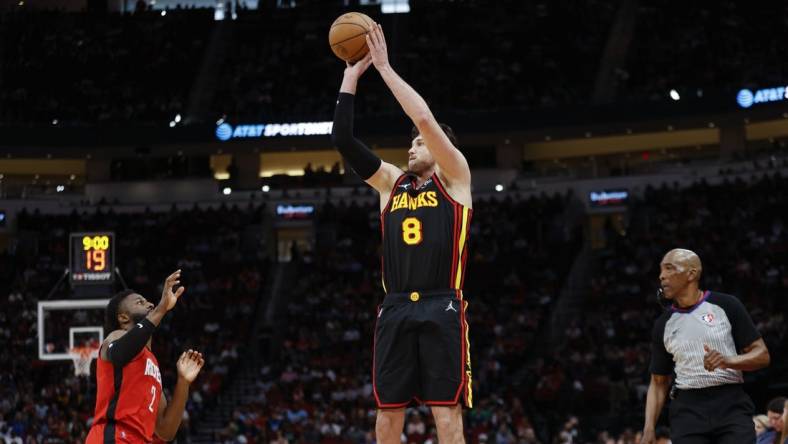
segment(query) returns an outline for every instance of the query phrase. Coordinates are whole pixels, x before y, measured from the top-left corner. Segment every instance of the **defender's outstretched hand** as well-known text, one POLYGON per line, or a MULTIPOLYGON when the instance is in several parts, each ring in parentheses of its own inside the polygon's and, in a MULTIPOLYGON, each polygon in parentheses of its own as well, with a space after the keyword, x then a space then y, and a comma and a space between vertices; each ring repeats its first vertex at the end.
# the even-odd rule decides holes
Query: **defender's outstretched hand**
POLYGON ((175 291, 173 291, 174 287, 180 284, 181 270, 178 270, 166 278, 162 292, 162 296, 158 306, 157 307, 162 307, 165 311, 169 311, 173 309, 181 295, 185 292, 185 287, 182 286, 175 291))
POLYGON ((196 378, 204 364, 204 360, 202 354, 199 352, 190 349, 187 351, 183 352, 177 362, 177 367, 178 375, 189 383, 192 383, 196 378))
POLYGON ((389 63, 386 43, 382 28, 379 24, 375 23, 367 34, 366 38, 373 65, 379 70, 389 67, 389 63))

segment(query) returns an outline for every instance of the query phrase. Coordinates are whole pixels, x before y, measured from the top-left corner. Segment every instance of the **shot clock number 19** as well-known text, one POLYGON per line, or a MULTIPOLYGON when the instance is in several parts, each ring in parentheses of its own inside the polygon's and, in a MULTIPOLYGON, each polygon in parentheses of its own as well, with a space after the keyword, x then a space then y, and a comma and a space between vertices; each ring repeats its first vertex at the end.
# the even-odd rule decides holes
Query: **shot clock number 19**
POLYGON ((70 239, 70 272, 72 284, 101 284, 112 283, 114 278, 114 233, 104 232, 97 232, 93 233, 72 233, 70 239))

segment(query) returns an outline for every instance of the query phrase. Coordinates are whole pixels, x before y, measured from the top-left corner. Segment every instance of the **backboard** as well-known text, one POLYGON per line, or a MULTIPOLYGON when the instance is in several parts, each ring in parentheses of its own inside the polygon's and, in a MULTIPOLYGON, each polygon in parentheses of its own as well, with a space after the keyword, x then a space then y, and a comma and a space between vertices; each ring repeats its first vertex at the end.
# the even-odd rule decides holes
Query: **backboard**
POLYGON ((38 357, 42 360, 72 360, 72 349, 92 344, 103 342, 106 333, 103 328, 106 306, 110 299, 81 299, 77 300, 62 300, 38 301, 37 325, 38 339, 38 357))

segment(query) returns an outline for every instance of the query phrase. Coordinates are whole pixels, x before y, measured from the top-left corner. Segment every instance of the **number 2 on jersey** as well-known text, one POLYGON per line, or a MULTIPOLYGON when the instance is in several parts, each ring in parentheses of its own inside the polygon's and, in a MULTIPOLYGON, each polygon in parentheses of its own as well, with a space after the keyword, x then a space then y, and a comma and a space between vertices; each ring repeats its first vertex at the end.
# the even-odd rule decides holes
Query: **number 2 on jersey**
POLYGON ((155 385, 152 385, 151 388, 151 393, 152 397, 151 402, 148 408, 150 412, 154 412, 154 411, 153 407, 156 396, 156 389, 155 385))
POLYGON ((403 241, 408 245, 418 245, 422 240, 422 226, 421 222, 418 218, 414 217, 408 217, 403 220, 402 225, 402 233, 403 241))

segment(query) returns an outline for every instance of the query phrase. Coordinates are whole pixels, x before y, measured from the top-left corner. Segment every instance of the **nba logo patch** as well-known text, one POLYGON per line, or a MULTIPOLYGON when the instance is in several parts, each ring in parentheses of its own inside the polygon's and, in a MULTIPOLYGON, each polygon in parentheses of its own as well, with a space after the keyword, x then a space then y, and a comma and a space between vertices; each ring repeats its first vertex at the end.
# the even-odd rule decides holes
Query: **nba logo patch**
POLYGON ((704 322, 711 325, 713 323, 714 319, 714 315, 711 313, 706 313, 708 314, 704 314, 701 318, 704 322))

